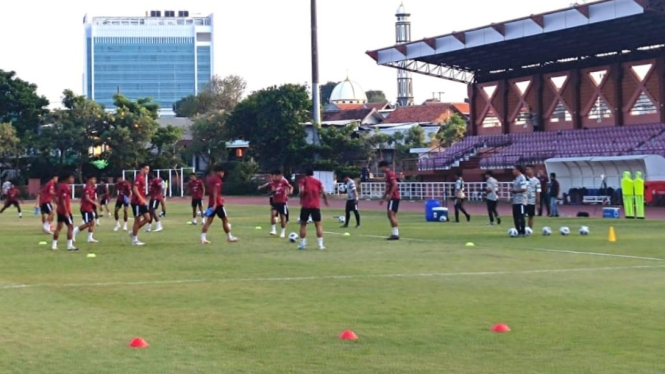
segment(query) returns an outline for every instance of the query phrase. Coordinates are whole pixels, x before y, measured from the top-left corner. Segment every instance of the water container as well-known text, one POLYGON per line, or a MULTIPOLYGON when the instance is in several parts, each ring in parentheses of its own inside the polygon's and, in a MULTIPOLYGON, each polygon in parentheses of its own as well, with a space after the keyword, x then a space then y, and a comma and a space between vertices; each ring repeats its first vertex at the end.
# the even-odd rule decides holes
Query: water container
POLYGON ((620 209, 618 208, 607 207, 603 208, 603 218, 608 219, 619 219, 620 217, 620 209))
POLYGON ((444 222, 448 221, 449 216, 448 215, 448 208, 442 207, 436 207, 432 209, 433 213, 433 217, 434 221, 437 221, 444 222))
POLYGON ((439 200, 427 200, 425 204, 425 217, 427 222, 433 222, 438 220, 434 218, 434 214, 432 209, 441 206, 441 204, 439 200))

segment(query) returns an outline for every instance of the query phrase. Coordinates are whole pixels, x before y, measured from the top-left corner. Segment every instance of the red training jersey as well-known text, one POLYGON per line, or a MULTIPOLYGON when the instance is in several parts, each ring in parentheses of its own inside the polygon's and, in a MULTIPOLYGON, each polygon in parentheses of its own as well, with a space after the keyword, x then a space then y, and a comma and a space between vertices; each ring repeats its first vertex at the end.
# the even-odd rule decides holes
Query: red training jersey
POLYGON ((313 209, 320 209, 320 197, 323 190, 323 185, 321 181, 313 177, 304 177, 300 182, 301 206, 302 208, 313 209))
POLYGON ((131 203, 138 205, 145 204, 146 190, 146 184, 145 177, 139 173, 135 178, 133 186, 138 190, 138 196, 136 193, 132 194, 131 203))
POLYGON ((395 189, 390 199, 400 199, 400 193, 396 175, 395 174, 392 170, 387 170, 385 173, 386 185, 386 189, 385 193, 388 193, 395 185, 395 189))
POLYGON ((204 186, 203 181, 200 179, 195 179, 197 180, 192 180, 188 182, 189 189, 192 196, 192 199, 201 199, 203 198, 203 194, 204 186))
POLYGON ((96 190, 94 186, 86 185, 83 191, 83 195, 81 199, 81 212, 92 212, 94 209, 93 201, 94 203, 96 195, 96 190), (89 198, 92 202, 88 201, 89 198))
POLYGON ((208 186, 209 206, 212 207, 224 205, 224 201, 222 197, 222 190, 223 182, 221 177, 217 176, 213 176, 208 179, 208 186), (217 195, 216 201, 214 198, 215 192, 217 195))
POLYGON ((71 191, 70 186, 66 183, 59 183, 57 189, 57 198, 58 196, 57 213, 60 215, 71 215, 71 191))
POLYGON ((131 185, 128 181, 124 180, 121 182, 119 182, 115 184, 116 191, 117 195, 117 199, 118 201, 123 202, 126 195, 128 198, 131 194, 131 185))
POLYGON ((45 204, 50 203, 52 202, 52 198, 56 191, 55 190, 55 184, 53 180, 49 180, 44 186, 41 191, 40 194, 40 204, 45 204))
POLYGON ((17 188, 13 187, 9 189, 6 194, 7 196, 7 202, 18 202, 18 199, 20 192, 17 188))
POLYGON ((273 203, 279 204, 283 204, 287 203, 288 199, 288 194, 291 187, 290 183, 286 179, 282 178, 281 180, 277 182, 271 181, 270 184, 271 191, 272 193, 273 203))
POLYGON ((150 183, 150 195, 152 199, 161 200, 163 199, 163 193, 162 180, 159 178, 153 178, 150 183))

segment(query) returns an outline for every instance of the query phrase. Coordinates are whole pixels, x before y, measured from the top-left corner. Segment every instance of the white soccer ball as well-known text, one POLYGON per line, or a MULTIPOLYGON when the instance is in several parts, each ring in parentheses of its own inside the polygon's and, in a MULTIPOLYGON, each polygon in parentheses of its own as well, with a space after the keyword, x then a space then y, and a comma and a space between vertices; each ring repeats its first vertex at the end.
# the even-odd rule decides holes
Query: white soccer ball
POLYGON ((581 235, 585 236, 590 234, 590 231, 588 227, 586 226, 582 226, 579 230, 580 235, 581 235))
POLYGON ((508 235, 513 238, 518 236, 519 234, 518 230, 514 228, 512 228, 508 230, 508 235))
POLYGON ((550 236, 552 233, 552 231, 550 227, 543 227, 542 231, 542 235, 546 236, 550 236))
POLYGON ((289 234, 288 238, 290 242, 296 242, 298 238, 298 234, 297 234, 294 232, 293 232, 289 234))
POLYGON ((339 216, 338 218, 338 222, 341 223, 345 223, 346 221, 345 217, 343 216, 339 216))
POLYGON ((439 221, 442 222, 447 222, 447 217, 442 215, 442 216, 439 217, 439 221))
POLYGON ((533 230, 529 227, 526 227, 525 230, 525 235, 527 236, 531 236, 533 234, 533 230))
POLYGON ((564 236, 566 236, 570 234, 570 229, 567 227, 561 227, 560 230, 560 234, 564 236))

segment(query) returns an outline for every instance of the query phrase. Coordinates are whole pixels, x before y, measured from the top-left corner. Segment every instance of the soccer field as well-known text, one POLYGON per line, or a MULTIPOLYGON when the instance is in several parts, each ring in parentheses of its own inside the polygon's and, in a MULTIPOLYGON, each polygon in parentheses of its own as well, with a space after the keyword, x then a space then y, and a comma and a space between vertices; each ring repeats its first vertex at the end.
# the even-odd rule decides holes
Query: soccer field
MULTIPOLYGON (((576 219, 537 220, 536 235, 522 240, 507 237, 508 224, 492 228, 479 218, 463 224, 423 223, 423 213, 400 213, 402 241, 389 243, 382 239, 390 233, 383 211, 364 211, 362 229, 340 229, 336 217, 341 211, 325 210, 326 251, 317 251, 312 227, 308 251, 297 251, 296 244, 268 235, 267 206, 227 205, 238 243, 228 244, 218 224, 211 228, 208 247, 199 244, 200 226, 191 226, 187 204, 170 204, 164 232, 139 235, 146 247, 132 247, 125 232, 112 232, 113 222, 105 217, 96 234, 99 244, 87 244, 83 233, 78 238, 79 253, 68 253, 62 238, 59 253, 37 243, 51 239, 40 232, 38 218, 30 215, 18 220, 11 209, 0 217, 0 373, 231 373, 235 374, 320 373, 454 373, 459 374, 572 373, 665 373, 662 349, 665 332, 665 257, 663 245, 663 221, 638 222, 576 219), (137 350, 126 346, 133 337, 143 337, 151 347, 137 350), (356 342, 338 340, 341 331, 351 329, 360 337, 356 342), (507 323, 513 331, 498 335, 489 330, 496 323, 507 323), (615 224, 618 242, 607 242, 609 224, 615 224), (542 226, 551 226, 555 234, 549 238, 538 235, 542 226), (583 224, 591 228, 591 236, 581 237, 576 231, 583 224), (571 236, 557 235, 562 225, 571 227, 571 236)), ((286 232, 298 231, 294 222, 286 232)))

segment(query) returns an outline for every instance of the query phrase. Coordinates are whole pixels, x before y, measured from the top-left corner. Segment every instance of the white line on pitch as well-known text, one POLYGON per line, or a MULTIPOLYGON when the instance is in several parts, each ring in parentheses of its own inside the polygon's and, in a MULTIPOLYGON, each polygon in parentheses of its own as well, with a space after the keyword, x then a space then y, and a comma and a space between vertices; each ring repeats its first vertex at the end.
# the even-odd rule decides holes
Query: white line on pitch
POLYGON ((26 284, 0 285, 0 290, 35 288, 76 288, 122 286, 189 284, 200 283, 225 283, 266 282, 279 282, 321 280, 344 280, 390 278, 423 278, 473 276, 529 275, 535 274, 609 271, 665 268, 665 265, 644 265, 642 266, 608 267, 577 268, 561 269, 549 269, 514 271, 493 271, 471 272, 454 272, 401 274, 357 275, 304 276, 290 277, 267 277, 245 278, 213 279, 194 279, 151 281, 119 282, 77 283, 26 284))

